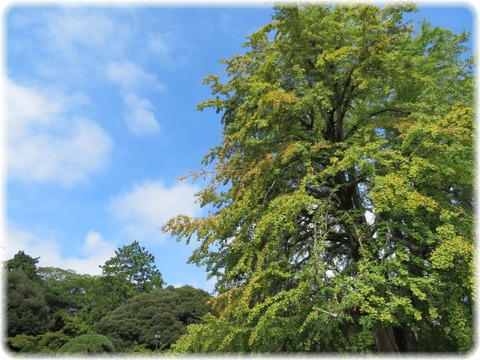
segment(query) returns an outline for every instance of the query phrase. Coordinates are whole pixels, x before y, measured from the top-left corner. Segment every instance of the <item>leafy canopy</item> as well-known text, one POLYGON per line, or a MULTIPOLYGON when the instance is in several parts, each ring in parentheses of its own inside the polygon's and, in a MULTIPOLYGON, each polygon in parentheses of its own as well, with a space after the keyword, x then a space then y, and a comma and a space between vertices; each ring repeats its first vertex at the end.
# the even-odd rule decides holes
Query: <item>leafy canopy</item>
POLYGON ((213 304, 216 315, 208 315, 203 324, 192 325, 175 347, 179 351, 277 352, 282 351, 467 351, 473 347, 472 303, 473 299, 473 60, 465 56, 468 33, 456 34, 423 21, 419 33, 403 20, 403 13, 417 10, 411 5, 376 6, 372 5, 278 6, 271 22, 249 37, 245 53, 221 61, 226 65, 225 79, 213 74, 204 80, 211 86, 213 97, 197 106, 201 110, 213 107, 221 116, 223 141, 204 157, 203 165, 215 165, 210 184, 199 195, 200 203, 213 209, 204 219, 180 215, 170 220, 163 229, 189 242, 195 235, 201 242, 189 261, 206 267, 218 280, 215 288, 219 293, 213 304))

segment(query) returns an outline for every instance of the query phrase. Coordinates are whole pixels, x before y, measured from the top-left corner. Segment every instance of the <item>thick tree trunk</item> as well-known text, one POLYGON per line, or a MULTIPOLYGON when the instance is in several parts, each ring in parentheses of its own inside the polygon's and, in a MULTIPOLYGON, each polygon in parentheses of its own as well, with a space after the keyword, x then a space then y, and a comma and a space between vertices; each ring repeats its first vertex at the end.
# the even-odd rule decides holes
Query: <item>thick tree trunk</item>
POLYGON ((400 352, 396 342, 395 335, 392 327, 383 328, 379 326, 377 326, 373 329, 373 333, 377 350, 379 352, 388 352, 392 353, 393 352, 397 353, 400 352))
POLYGON ((417 341, 414 334, 411 329, 406 326, 394 328, 394 331, 397 343, 399 347, 400 352, 417 352, 417 341))
POLYGON ((377 352, 387 352, 392 353, 409 352, 413 352, 417 351, 417 342, 415 337, 413 333, 407 326, 401 327, 384 327, 376 326, 373 330, 374 339, 376 344, 377 352))

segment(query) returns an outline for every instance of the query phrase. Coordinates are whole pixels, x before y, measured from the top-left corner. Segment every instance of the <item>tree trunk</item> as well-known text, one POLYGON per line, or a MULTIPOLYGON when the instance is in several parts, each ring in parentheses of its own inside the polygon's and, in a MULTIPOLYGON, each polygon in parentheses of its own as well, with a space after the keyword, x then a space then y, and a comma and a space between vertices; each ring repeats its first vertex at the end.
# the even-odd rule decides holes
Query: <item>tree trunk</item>
POLYGON ((393 352, 398 353, 400 352, 396 342, 395 335, 392 327, 383 328, 379 326, 374 326, 373 333, 377 350, 377 352, 393 352))
POLYGON ((392 353, 409 352, 413 352, 417 351, 417 342, 415 336, 411 330, 407 326, 399 327, 391 327, 391 326, 384 328, 378 325, 373 329, 373 333, 376 345, 377 352, 388 352, 392 353))

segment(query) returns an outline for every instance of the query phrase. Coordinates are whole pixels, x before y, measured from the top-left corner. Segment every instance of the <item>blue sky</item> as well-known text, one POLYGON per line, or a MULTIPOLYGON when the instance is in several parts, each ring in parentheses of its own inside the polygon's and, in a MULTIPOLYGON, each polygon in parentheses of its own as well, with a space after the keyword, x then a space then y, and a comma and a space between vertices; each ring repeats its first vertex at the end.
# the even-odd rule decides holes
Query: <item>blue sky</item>
MULTIPOLYGON (((207 281, 204 269, 185 263, 196 245, 177 242, 159 230, 166 220, 180 213, 197 217, 206 213, 195 204, 195 194, 203 186, 202 182, 178 181, 180 177, 196 169, 203 155, 220 141, 220 116, 211 110, 195 111, 196 104, 209 97, 211 91, 201 80, 210 73, 219 74, 223 66, 217 62, 241 52, 245 37, 269 21, 272 13, 271 6, 241 7, 207 4, 203 7, 162 5, 105 7, 34 5, 12 5, 3 10, 4 52, 4 79, 3 90, 6 118, 5 135, 2 260, 8 259, 21 249, 33 257, 40 257, 38 265, 73 269, 79 273, 100 274, 99 266, 114 255, 115 250, 136 240, 155 256, 157 265, 167 283, 176 286, 187 284, 212 291, 215 279, 207 281)), ((450 28, 456 32, 473 29, 475 16, 471 8, 459 5, 427 3, 413 18, 417 20, 426 17, 432 24, 450 28)))

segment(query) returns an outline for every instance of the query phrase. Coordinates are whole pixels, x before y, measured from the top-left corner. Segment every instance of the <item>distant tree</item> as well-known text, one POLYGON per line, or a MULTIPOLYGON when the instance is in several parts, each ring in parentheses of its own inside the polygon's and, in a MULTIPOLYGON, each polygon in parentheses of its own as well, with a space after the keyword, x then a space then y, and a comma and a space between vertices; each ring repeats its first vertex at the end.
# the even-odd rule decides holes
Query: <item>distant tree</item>
POLYGON ((127 303, 102 318, 95 327, 96 332, 108 336, 114 344, 117 350, 126 351, 134 351, 140 347, 155 350, 156 342, 154 335, 158 330, 162 334, 159 342, 161 350, 169 348, 180 336, 186 332, 186 325, 198 322, 209 311, 209 307, 206 303, 211 297, 207 292, 188 286, 177 288, 169 287, 165 289, 139 295, 127 301, 127 303))
POLYGON ((37 335, 45 332, 48 327, 49 321, 49 310, 44 297, 38 284, 27 276, 23 271, 17 269, 13 269, 7 273, 7 299, 6 303, 7 331, 7 336, 14 336, 18 334, 37 335))
POLYGON ((114 351, 114 347, 111 341, 107 337, 97 334, 85 334, 71 340, 61 347, 57 352, 60 353, 89 354, 94 353, 109 353, 114 351))
POLYGON ((115 256, 109 260, 102 266, 102 275, 108 277, 108 281, 115 291, 119 296, 120 304, 124 304, 127 299, 144 292, 149 292, 154 290, 161 289, 164 284, 160 271, 156 268, 154 256, 139 245, 138 241, 134 241, 131 245, 121 247, 115 252, 115 256))
POLYGON ((13 258, 7 261, 7 269, 10 271, 16 269, 23 271, 30 279, 38 283, 40 279, 37 272, 37 268, 36 264, 38 263, 39 256, 38 258, 34 258, 28 255, 23 251, 19 251, 13 258))

